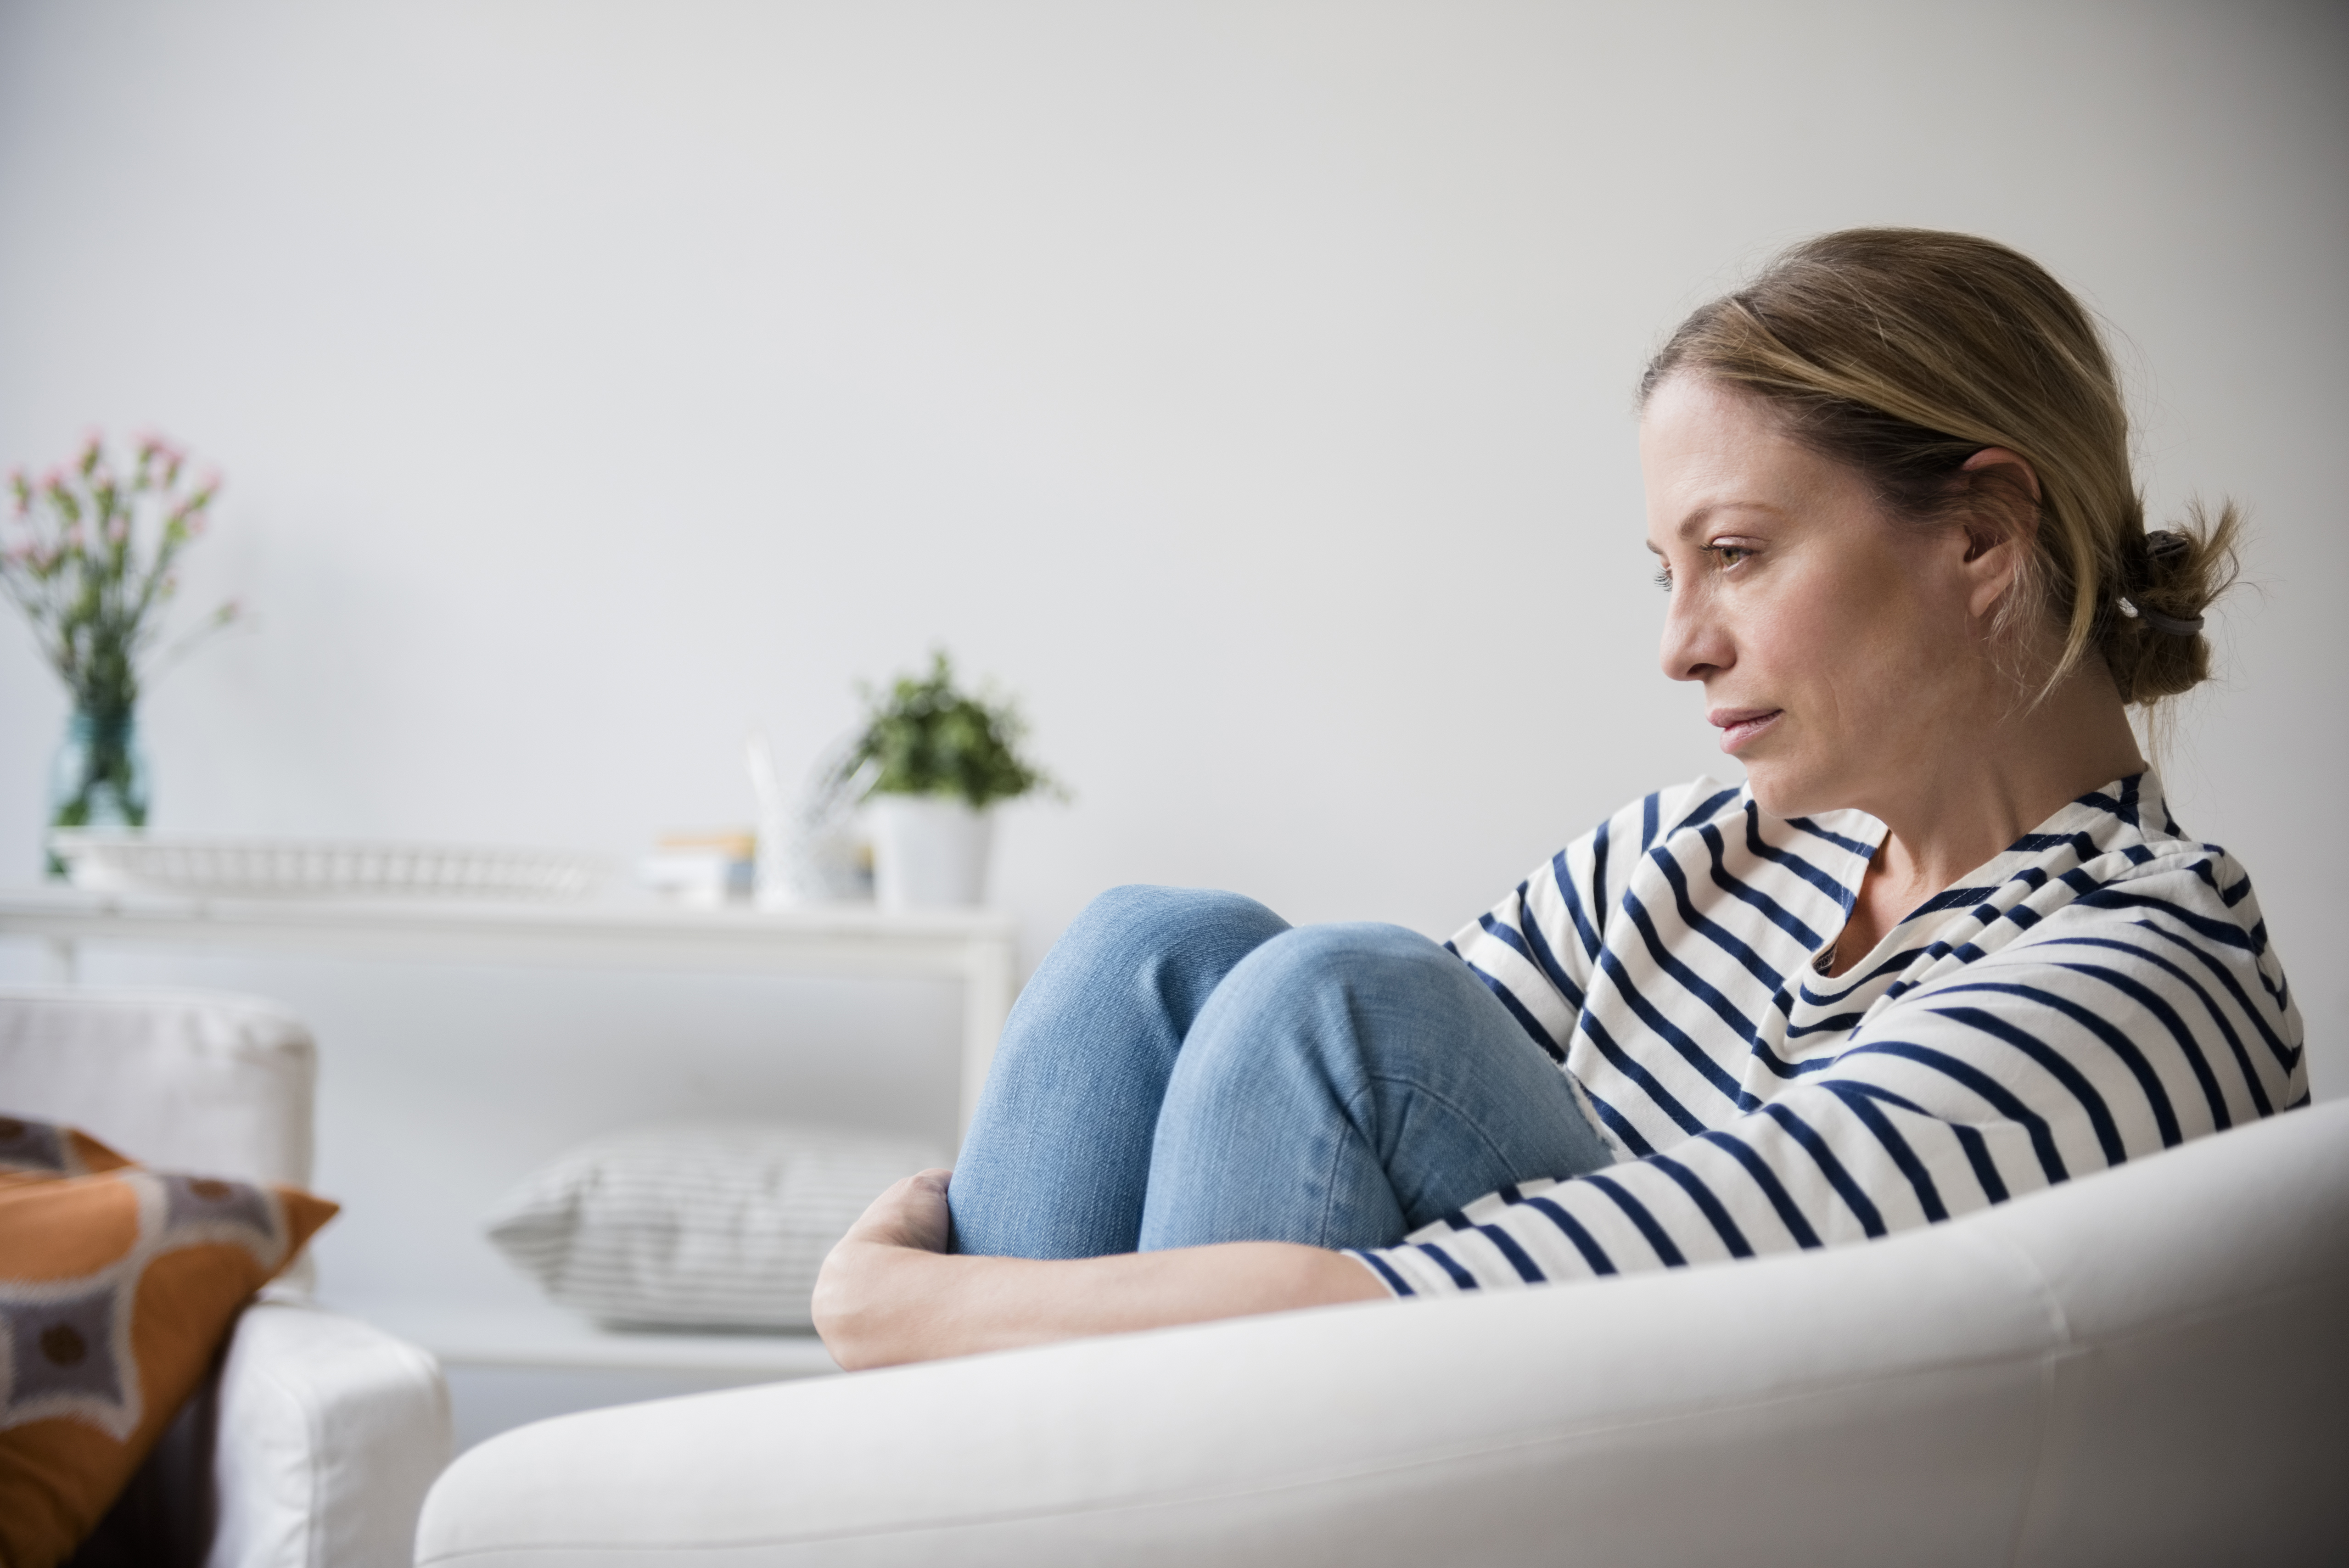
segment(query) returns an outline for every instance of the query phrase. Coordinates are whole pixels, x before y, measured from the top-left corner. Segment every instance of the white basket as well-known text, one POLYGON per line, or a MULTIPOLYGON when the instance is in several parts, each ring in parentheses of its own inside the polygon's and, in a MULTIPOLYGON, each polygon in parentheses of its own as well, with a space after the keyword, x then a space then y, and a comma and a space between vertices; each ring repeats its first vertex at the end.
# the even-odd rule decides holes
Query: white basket
POLYGON ((101 891, 151 891, 244 897, 573 898, 585 895, 602 881, 607 869, 595 857, 554 851, 321 841, 208 839, 58 830, 47 841, 77 888, 101 891))

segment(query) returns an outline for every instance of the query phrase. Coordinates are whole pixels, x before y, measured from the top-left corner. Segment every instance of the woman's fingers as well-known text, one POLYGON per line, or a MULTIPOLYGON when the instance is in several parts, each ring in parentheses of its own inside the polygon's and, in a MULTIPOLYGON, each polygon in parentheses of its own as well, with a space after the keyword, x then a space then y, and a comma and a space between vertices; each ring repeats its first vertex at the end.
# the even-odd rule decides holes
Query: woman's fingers
POLYGON ((918 1342, 904 1343, 908 1312, 916 1322, 923 1316, 918 1288, 905 1275, 910 1265, 918 1273, 930 1260, 918 1254, 944 1253, 951 1233, 947 1196, 951 1171, 934 1168, 895 1182, 876 1199, 827 1257, 818 1275, 812 1303, 814 1325, 837 1362, 849 1369, 922 1357, 918 1342))
POLYGON ((947 1195, 952 1171, 936 1167, 917 1173, 902 1184, 905 1189, 904 1196, 905 1240, 902 1244, 916 1246, 929 1252, 944 1253, 949 1245, 951 1222, 947 1195))
POLYGON ((947 1196, 951 1171, 931 1168, 894 1183, 873 1202, 844 1239, 936 1252, 946 1251, 951 1228, 947 1196))

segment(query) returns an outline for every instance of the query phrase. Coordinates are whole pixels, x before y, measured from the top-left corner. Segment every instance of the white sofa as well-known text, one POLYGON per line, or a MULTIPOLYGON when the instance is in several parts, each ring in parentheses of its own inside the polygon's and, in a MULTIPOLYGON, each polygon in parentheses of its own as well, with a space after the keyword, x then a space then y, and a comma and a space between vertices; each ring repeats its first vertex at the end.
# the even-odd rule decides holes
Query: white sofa
MULTIPOLYGON (((197 1394, 85 1559, 197 1562, 213 1568, 396 1568, 409 1562, 418 1509, 451 1449, 448 1397, 437 1363, 423 1350, 307 1301, 307 1260, 239 1317, 215 1381, 197 1394)), ((0 1110, 76 1125, 143 1164, 245 1180, 307 1186, 311 1178, 316 1049, 302 1023, 272 1003, 220 994, 65 987, 0 987, 0 1110)))
POLYGON ((586 1412, 505 1433, 464 1455, 434 1488, 419 1531, 419 1564, 501 1568, 900 1564, 2273 1564, 2349 1563, 2349 1105, 2326 1105, 2221 1135, 1951 1222, 1864 1246, 1537 1290, 1325 1309, 586 1412))

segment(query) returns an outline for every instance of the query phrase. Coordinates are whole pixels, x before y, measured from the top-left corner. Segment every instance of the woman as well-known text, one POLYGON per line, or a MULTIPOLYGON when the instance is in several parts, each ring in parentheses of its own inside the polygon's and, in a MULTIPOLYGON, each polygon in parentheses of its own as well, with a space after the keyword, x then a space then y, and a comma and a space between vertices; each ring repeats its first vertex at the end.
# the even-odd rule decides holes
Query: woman
POLYGON ((1699 685, 1744 786, 1701 780, 1636 801, 1552 859, 1448 944, 1368 924, 1298 928, 1232 894, 1121 888, 1093 903, 1047 957, 1014 1012, 959 1165, 892 1188, 832 1254, 816 1291, 817 1323, 838 1360, 854 1367, 1312 1305, 1509 1287, 1856 1241, 1973 1210, 2307 1100, 2299 1019, 2242 869, 2178 828, 2127 718, 2208 677, 2203 611, 2231 577, 2236 517, 2147 534, 2127 456, 2126 418, 2107 357, 2084 308, 2026 257, 1967 235, 1884 230, 1835 233, 1794 249, 1751 287, 1698 310, 1664 346, 1641 383, 1641 459, 1665 603, 1664 674, 1699 685))

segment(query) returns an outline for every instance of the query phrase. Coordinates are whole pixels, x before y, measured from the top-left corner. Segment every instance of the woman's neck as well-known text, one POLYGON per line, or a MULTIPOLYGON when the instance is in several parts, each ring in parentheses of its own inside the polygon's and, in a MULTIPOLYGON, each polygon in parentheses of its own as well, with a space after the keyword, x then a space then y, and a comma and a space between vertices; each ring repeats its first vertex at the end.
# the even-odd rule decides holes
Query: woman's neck
POLYGON ((1836 944, 1832 974, 1848 971, 1911 911, 2000 853, 2068 802, 2110 781, 2146 768, 2116 689, 2100 661, 2089 661, 2033 708, 2002 713, 1987 726, 1961 726, 1941 755, 1916 759, 1874 799, 1859 803, 1886 824, 1888 832, 1868 869, 1845 931, 1836 944))

